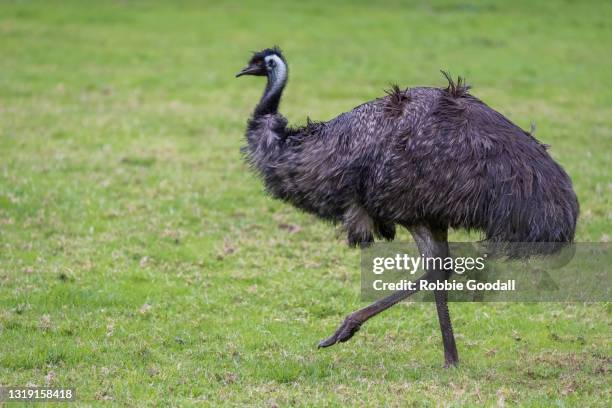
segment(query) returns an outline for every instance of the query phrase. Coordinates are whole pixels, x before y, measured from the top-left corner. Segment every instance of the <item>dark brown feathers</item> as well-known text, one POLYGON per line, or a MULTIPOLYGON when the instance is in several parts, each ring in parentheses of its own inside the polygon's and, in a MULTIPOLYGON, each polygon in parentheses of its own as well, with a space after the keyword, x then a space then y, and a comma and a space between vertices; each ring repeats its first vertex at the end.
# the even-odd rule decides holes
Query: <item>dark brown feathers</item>
POLYGON ((451 97, 455 98, 459 98, 463 97, 467 95, 471 87, 465 82, 465 78, 458 75, 457 82, 454 81, 449 73, 445 71, 441 70, 441 73, 444 75, 448 82, 448 87, 447 85, 446 91, 451 97))
POLYGON ((269 194, 324 219, 345 223, 351 244, 368 244, 378 235, 391 240, 395 224, 406 226, 425 224, 482 231, 490 242, 571 242, 574 236, 579 207, 570 178, 534 137, 469 93, 463 78, 453 79, 445 72, 448 88, 419 87, 402 90, 393 85, 383 97, 363 104, 324 123, 308 121, 302 128, 288 128, 286 119, 278 113, 252 116, 248 126, 246 154, 249 162, 261 175, 269 194))
POLYGON ((406 90, 401 90, 397 84, 393 84, 390 89, 384 90, 384 91, 388 96, 388 98, 385 98, 384 109, 387 114, 392 117, 396 117, 400 115, 403 110, 405 105, 410 99, 408 95, 406 90))
POLYGON ((285 59, 280 48, 281 47, 275 46, 274 47, 265 49, 261 51, 255 52, 253 52, 252 56, 249 63, 255 63, 259 61, 262 61, 266 56, 271 55, 277 55, 284 61, 286 60, 285 59))

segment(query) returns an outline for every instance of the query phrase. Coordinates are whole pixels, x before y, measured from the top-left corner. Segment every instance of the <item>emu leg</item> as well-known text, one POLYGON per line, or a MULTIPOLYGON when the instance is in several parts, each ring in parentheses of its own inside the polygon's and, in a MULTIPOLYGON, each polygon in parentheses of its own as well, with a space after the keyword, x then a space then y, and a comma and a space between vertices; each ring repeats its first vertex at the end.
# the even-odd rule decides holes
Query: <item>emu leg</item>
MULTIPOLYGON (((418 281, 415 290, 398 291, 374 303, 347 316, 343 322, 333 334, 319 343, 318 347, 328 347, 340 342, 344 342, 349 340, 360 329, 361 325, 371 318, 389 308, 413 294, 417 292, 421 281, 431 282, 434 275, 434 271, 427 271, 418 281)), ((409 227, 421 254, 431 254, 425 256, 432 256, 437 246, 434 236, 428 227, 409 227)))
MULTIPOLYGON (((329 337, 319 343, 319 347, 328 347, 340 342, 344 342, 350 339, 360 329, 361 325, 371 318, 417 292, 421 283, 417 283, 415 291, 398 291, 393 294, 349 315, 335 332, 329 337)), ((445 257, 449 255, 446 229, 431 229, 425 226, 408 227, 420 252, 426 257, 445 257)), ((448 308, 446 291, 434 291, 445 353, 445 367, 458 364, 458 356, 448 308)), ((419 280, 429 282, 448 279, 452 271, 444 271, 428 270, 419 280)))
MULTIPOLYGON (((445 289, 440 291, 434 291, 437 312, 443 341, 445 361, 445 367, 454 366, 458 364, 459 360, 448 307, 448 295, 445 289)), ((447 228, 435 229, 431 229, 424 227, 417 227, 410 230, 422 254, 426 256, 444 258, 449 256, 447 233, 447 228)), ((435 281, 445 281, 449 278, 452 271, 442 270, 433 271, 435 281)))
MULTIPOLYGON (((319 348, 331 346, 339 342, 344 342, 350 339, 360 328, 363 323, 378 314, 410 296, 418 291, 419 284, 416 284, 417 289, 412 291, 408 290, 404 291, 398 291, 366 307, 348 315, 340 326, 331 336, 326 339, 321 341, 318 346, 319 348)), ((419 279, 429 281, 429 276, 426 274, 419 279)))
POLYGON ((447 368, 458 364, 459 360, 450 317, 447 301, 447 291, 444 290, 440 291, 434 291, 439 322, 442 335, 444 349, 445 365, 447 368))

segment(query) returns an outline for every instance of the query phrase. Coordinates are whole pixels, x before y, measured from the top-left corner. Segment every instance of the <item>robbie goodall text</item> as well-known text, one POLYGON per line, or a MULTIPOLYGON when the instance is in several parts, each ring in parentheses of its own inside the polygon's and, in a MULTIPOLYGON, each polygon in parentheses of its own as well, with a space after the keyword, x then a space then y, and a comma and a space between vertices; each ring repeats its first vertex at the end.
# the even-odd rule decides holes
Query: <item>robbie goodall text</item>
POLYGON ((466 290, 473 291, 512 291, 516 290, 516 282, 513 278, 505 281, 499 280, 493 282, 478 282, 477 280, 471 279, 464 282, 454 280, 431 282, 423 280, 416 281, 406 280, 402 280, 398 282, 386 282, 381 279, 373 280, 372 288, 377 291, 385 291, 408 290, 413 291, 417 290, 424 291, 440 290, 453 291, 462 291, 466 290))

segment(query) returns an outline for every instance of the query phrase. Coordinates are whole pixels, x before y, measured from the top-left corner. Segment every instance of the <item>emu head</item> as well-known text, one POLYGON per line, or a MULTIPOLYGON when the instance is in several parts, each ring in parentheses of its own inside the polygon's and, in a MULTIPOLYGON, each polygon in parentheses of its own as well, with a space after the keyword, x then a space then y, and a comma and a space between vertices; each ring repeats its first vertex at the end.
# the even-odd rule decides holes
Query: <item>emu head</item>
POLYGON ((271 82, 276 82, 277 80, 284 81, 287 75, 287 65, 281 51, 278 47, 273 47, 254 53, 247 66, 236 75, 237 78, 244 75, 267 76, 271 82))

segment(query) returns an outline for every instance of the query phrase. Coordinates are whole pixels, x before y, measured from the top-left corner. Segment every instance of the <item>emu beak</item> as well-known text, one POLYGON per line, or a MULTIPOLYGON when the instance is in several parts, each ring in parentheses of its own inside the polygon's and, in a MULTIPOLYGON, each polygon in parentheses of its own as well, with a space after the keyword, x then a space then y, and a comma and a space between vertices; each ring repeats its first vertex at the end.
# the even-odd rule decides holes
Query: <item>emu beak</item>
POLYGON ((245 75, 261 75, 262 73, 262 69, 260 66, 256 65, 249 65, 240 71, 235 77, 239 77, 245 75))

